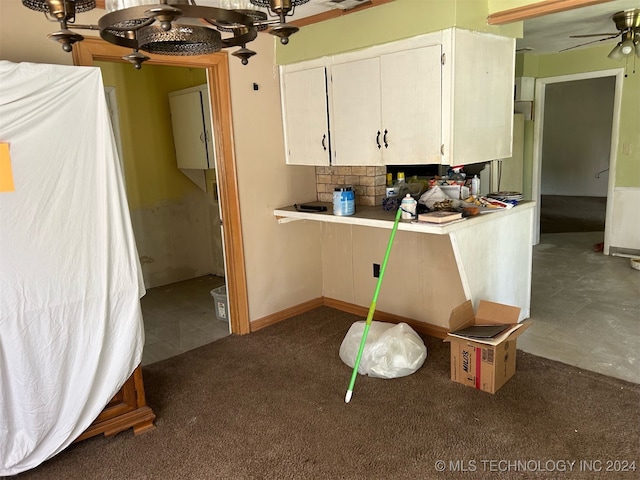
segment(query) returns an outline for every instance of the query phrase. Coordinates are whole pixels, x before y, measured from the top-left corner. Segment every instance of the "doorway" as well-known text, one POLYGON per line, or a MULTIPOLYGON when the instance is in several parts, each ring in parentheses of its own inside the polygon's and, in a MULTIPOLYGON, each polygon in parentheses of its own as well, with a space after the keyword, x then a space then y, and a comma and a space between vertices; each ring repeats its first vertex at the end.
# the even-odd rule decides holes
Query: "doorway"
MULTIPOLYGON (((224 248, 225 274, 227 281, 228 309, 231 333, 244 334, 249 333, 249 325, 248 304, 238 189, 233 143, 228 58, 225 52, 206 56, 180 57, 151 55, 148 65, 183 66, 205 69, 210 97, 217 156, 216 163, 220 209, 222 213, 221 225, 224 248)), ((87 38, 73 49, 74 65, 93 66, 95 61, 103 61, 122 62, 122 57, 129 53, 128 49, 110 44, 98 38, 87 38)))
MULTIPOLYGON (((536 96, 533 153, 532 197, 536 202, 536 217, 533 244, 537 245, 540 241, 542 215, 542 206, 545 202, 544 196, 548 195, 547 204, 551 203, 557 214, 563 210, 577 212, 576 225, 582 220, 587 223, 598 222, 598 210, 604 210, 604 249, 607 254, 610 234, 611 201, 615 179, 616 141, 618 137, 623 69, 618 69, 536 79, 536 96), (606 106, 596 129, 586 135, 580 129, 581 114, 577 111, 570 111, 570 103, 558 110, 552 100, 564 95, 572 88, 593 88, 594 84, 612 87, 609 94, 600 99, 606 106), (591 153, 595 144, 600 151, 600 160, 589 160, 586 164, 582 163, 581 150, 585 148, 591 153), (596 211, 593 218, 584 212, 590 208, 596 211)), ((583 97, 578 104, 586 104, 590 97, 583 97)), ((568 224, 567 219, 559 219, 559 223, 568 224)), ((569 219, 572 214, 566 214, 569 219)))

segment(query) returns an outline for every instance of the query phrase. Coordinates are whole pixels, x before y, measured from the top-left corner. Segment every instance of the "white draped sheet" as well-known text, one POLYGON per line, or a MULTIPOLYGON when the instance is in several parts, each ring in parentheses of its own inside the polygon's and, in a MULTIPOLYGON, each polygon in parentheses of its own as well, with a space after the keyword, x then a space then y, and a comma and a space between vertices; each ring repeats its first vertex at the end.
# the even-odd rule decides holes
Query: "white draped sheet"
POLYGON ((9 143, 15 192, 0 192, 0 476, 14 474, 33 468, 64 449, 91 424, 141 361, 144 333, 139 299, 145 293, 128 209, 122 171, 113 136, 99 68, 77 67, 0 61, 0 141, 9 143))

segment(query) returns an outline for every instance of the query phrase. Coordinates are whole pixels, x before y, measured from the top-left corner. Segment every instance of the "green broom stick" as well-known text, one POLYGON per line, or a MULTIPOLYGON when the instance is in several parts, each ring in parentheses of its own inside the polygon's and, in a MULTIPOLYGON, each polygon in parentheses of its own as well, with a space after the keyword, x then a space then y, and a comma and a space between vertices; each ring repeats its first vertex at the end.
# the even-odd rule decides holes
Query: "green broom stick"
POLYGON ((384 258, 380 270, 378 279, 372 300, 369 309, 363 333, 349 385, 345 398, 345 403, 349 403, 351 399, 360 363, 369 329, 373 318, 381 285, 388 260, 393 242, 401 215, 402 209, 398 208, 394 223, 388 243, 384 258))

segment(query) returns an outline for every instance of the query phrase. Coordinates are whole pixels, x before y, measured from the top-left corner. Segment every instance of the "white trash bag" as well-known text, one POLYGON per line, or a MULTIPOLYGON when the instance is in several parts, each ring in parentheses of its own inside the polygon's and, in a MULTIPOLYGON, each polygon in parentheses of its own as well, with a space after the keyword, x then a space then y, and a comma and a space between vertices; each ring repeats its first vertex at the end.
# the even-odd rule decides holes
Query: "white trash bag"
MULTIPOLYGON (((365 345, 358 370, 359 374, 380 378, 395 378, 409 375, 417 371, 423 364, 427 355, 427 349, 419 335, 406 323, 395 324, 384 322, 373 321, 370 326, 365 345)), ((351 326, 342 342, 339 353, 341 360, 350 367, 354 367, 365 325, 365 321, 358 321, 351 326)))

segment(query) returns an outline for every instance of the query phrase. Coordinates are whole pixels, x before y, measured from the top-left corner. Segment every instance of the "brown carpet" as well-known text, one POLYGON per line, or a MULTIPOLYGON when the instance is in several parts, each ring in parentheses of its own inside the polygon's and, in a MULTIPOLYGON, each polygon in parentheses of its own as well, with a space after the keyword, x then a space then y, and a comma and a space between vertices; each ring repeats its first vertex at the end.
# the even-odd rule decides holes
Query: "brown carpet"
POLYGON ((613 379, 518 351, 516 374, 495 396, 453 383, 449 379, 449 347, 438 339, 426 338, 428 357, 422 368, 410 377, 388 380, 358 376, 351 404, 343 403, 351 371, 338 357, 339 346, 351 324, 363 318, 323 307, 246 336, 233 336, 144 368, 147 399, 157 416, 156 429, 135 438, 130 430, 110 438, 96 437, 75 445, 35 469, 17 476, 28 479, 363 479, 498 478, 637 478, 640 467, 640 385, 613 379), (626 464, 614 462, 635 461, 636 472, 615 475, 605 471, 609 461, 615 470, 626 464), (439 472, 437 461, 445 461, 445 472, 439 472))

